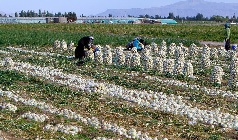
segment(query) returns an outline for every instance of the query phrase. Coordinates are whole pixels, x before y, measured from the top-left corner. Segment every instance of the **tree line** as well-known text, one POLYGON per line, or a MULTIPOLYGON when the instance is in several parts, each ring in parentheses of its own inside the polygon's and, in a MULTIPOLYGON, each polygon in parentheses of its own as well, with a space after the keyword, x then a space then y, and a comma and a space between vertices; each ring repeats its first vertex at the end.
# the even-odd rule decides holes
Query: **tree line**
POLYGON ((139 18, 143 18, 160 19, 173 19, 177 21, 208 21, 225 22, 227 21, 232 22, 238 22, 238 17, 235 16, 235 14, 231 17, 227 16, 225 17, 218 15, 214 15, 209 18, 208 17, 204 17, 203 14, 199 13, 195 16, 189 17, 190 16, 184 17, 180 17, 179 15, 175 16, 174 15, 171 11, 167 17, 163 17, 158 15, 152 16, 145 14, 147 15, 139 15, 139 18))
MULTIPOLYGON (((24 11, 23 9, 20 13, 16 12, 15 13, 15 17, 66 17, 67 19, 67 21, 75 21, 77 20, 77 16, 75 12, 68 12, 60 13, 62 12, 54 13, 54 14, 44 10, 44 11, 39 10, 38 13, 32 10, 24 11)), ((0 17, 7 17, 6 13, 5 15, 0 14, 0 17)), ((9 17, 11 17, 10 14, 9 17)))
MULTIPOLYGON (((213 15, 212 17, 208 18, 209 17, 204 17, 203 14, 199 13, 195 16, 189 17, 190 16, 184 17, 180 17, 179 15, 175 16, 171 11, 166 18, 159 15, 151 16, 147 14, 145 15, 140 15, 137 17, 142 18, 160 19, 173 19, 177 21, 210 21, 223 22, 227 21, 234 22, 238 22, 238 17, 235 16, 235 14, 231 17, 227 16, 225 17, 218 15, 213 15)), ((19 13, 15 12, 15 17, 67 17, 67 20, 73 21, 77 20, 77 16, 75 12, 68 12, 60 13, 62 12, 54 13, 54 14, 44 10, 44 11, 39 10, 38 12, 31 10, 25 11, 23 10, 19 13)), ((7 17, 7 15, 5 13, 4 15, 0 14, 0 17, 7 17)), ((109 17, 113 17, 112 13, 107 16, 109 17)), ((83 14, 79 16, 81 17, 85 17, 83 14)), ((133 17, 135 16, 128 15, 128 17, 133 17)), ((10 14, 9 17, 11 17, 10 14)))

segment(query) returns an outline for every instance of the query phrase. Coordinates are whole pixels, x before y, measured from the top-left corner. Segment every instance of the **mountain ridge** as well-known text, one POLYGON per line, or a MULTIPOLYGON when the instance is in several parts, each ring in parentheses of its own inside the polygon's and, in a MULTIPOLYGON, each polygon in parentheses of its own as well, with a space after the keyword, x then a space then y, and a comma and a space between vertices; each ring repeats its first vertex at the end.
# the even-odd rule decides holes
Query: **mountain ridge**
POLYGON ((234 3, 214 2, 210 2, 203 0, 185 0, 187 1, 182 1, 172 4, 164 6, 158 7, 155 6, 150 8, 141 8, 121 9, 108 9, 104 12, 98 14, 95 16, 107 16, 110 14, 113 16, 128 16, 128 15, 132 16, 137 17, 141 15, 146 15, 153 16, 158 15, 164 17, 168 17, 169 13, 173 13, 175 15, 173 16, 187 17, 191 17, 195 16, 199 13, 203 15, 205 17, 211 17, 215 15, 218 15, 226 17, 227 16, 232 17, 238 10, 238 3, 234 3))

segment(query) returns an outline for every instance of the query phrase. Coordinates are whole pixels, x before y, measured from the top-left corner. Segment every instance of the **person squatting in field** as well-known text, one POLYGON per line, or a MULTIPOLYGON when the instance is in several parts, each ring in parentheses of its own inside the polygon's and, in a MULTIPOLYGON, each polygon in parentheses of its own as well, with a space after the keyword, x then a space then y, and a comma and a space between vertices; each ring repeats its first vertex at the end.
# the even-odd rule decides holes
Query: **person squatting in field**
POLYGON ((129 50, 133 48, 134 47, 136 47, 138 51, 141 51, 143 49, 142 46, 143 45, 144 46, 149 44, 143 39, 139 37, 137 37, 135 38, 130 42, 126 45, 126 49, 129 50))
POLYGON ((225 26, 225 41, 224 39, 225 43, 225 49, 228 51, 230 48, 230 27, 229 23, 227 23, 223 26, 225 26))
POLYGON ((138 51, 140 51, 144 48, 142 48, 143 44, 139 41, 139 38, 135 38, 133 41, 133 46, 137 48, 138 51))
POLYGON ((80 65, 84 64, 84 58, 86 57, 86 53, 84 49, 85 49, 85 46, 89 51, 92 45, 93 45, 94 37, 92 36, 84 36, 86 37, 82 37, 78 42, 78 45, 75 50, 75 58, 80 60, 79 61, 77 64, 80 65))

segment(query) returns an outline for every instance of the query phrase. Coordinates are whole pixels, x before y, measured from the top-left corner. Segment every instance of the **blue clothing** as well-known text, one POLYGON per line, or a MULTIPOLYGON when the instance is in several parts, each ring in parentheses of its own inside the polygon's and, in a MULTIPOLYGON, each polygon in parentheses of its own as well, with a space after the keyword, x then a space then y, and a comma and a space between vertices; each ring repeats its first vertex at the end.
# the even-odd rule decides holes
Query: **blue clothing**
POLYGON ((142 48, 143 47, 139 46, 140 43, 138 39, 134 39, 133 42, 133 46, 137 48, 137 50, 141 50, 142 48))
POLYGON ((96 48, 95 48, 93 52, 95 53, 96 51, 100 51, 98 47, 96 48))

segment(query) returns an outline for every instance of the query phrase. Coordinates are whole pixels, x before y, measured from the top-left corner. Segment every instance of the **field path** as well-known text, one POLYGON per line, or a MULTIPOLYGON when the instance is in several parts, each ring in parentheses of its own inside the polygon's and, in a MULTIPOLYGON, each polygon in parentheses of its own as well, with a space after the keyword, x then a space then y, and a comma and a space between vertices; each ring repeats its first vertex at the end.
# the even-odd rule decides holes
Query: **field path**
POLYGON ((224 46, 224 43, 223 42, 219 42, 207 41, 200 41, 200 44, 205 45, 203 44, 207 44, 209 46, 215 46, 213 47, 217 46, 215 47, 224 46))

